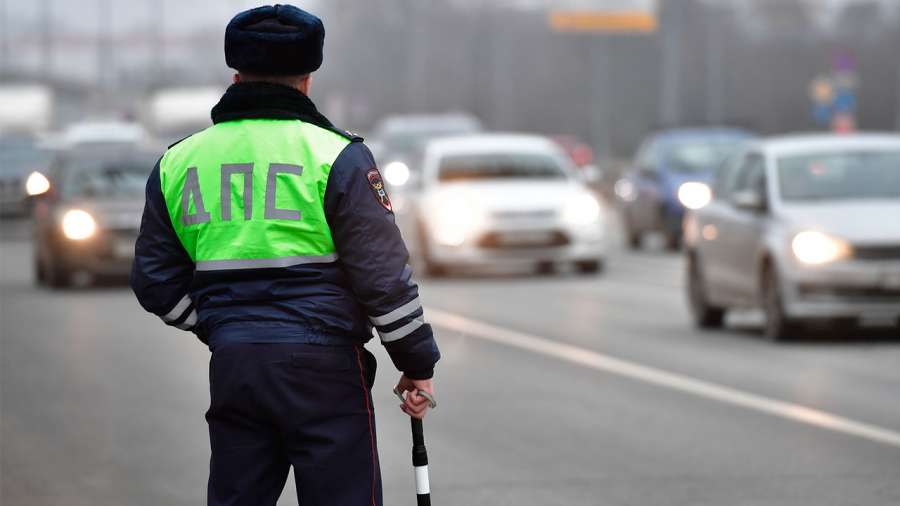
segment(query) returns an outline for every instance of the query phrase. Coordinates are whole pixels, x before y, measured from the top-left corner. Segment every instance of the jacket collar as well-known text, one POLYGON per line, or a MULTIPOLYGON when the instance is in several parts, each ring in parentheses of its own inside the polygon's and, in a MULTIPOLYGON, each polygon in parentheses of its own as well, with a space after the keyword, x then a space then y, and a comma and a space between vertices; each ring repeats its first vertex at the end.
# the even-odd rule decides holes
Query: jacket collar
POLYGON ((298 90, 284 85, 262 82, 244 82, 231 85, 211 112, 213 124, 243 119, 295 119, 347 135, 337 130, 329 120, 318 111, 312 100, 298 90))

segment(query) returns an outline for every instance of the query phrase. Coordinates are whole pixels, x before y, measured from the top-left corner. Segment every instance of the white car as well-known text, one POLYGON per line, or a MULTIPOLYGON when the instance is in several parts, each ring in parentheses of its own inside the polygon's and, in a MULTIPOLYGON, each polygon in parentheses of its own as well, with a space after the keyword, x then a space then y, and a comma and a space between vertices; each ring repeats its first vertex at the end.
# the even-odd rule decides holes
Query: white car
POLYGON ((766 314, 765 335, 772 339, 785 339, 802 333, 804 325, 814 321, 853 323, 863 320, 900 324, 900 136, 869 134, 840 136, 826 134, 775 138, 754 142, 723 166, 713 188, 714 198, 709 205, 689 215, 685 223, 689 299, 696 324, 702 327, 720 327, 727 308, 761 307, 766 314))
POLYGON ((413 205, 407 231, 417 238, 410 243, 414 253, 432 276, 454 267, 536 268, 547 272, 559 264, 569 264, 586 273, 599 272, 603 267, 604 247, 603 210, 598 201, 578 178, 578 174, 565 154, 550 139, 528 135, 481 135, 438 139, 429 143, 424 156, 422 192, 413 205))

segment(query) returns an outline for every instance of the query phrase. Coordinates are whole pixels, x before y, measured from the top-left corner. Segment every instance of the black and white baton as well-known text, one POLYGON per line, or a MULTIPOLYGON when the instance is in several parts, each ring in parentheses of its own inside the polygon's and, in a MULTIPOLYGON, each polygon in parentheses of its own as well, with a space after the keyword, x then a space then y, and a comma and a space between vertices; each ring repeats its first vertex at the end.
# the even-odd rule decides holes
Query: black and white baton
MULTIPOLYGON (((412 462, 414 467, 417 497, 417 506, 431 506, 427 451, 424 440, 423 424, 422 420, 414 417, 410 417, 413 442, 412 453, 412 462)), ((433 396, 423 390, 419 390, 418 394, 426 398, 429 402, 429 408, 434 409, 437 405, 433 396)), ((395 388, 394 393, 405 403, 405 399, 401 390, 395 388)))

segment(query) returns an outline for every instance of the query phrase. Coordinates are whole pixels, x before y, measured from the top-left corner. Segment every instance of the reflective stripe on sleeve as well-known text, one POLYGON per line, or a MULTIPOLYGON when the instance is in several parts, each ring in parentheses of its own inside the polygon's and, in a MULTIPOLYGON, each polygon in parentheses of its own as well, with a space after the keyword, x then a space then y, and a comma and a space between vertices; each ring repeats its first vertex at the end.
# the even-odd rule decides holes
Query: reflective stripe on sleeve
POLYGON ((424 319, 418 318, 409 323, 393 331, 384 331, 378 330, 378 333, 383 343, 387 343, 399 340, 407 336, 425 324, 424 319))
POLYGON ((189 295, 185 295, 176 305, 170 312, 165 315, 161 317, 166 323, 171 323, 178 320, 185 312, 191 304, 192 302, 189 295))
POLYGON ((189 330, 194 327, 197 323, 198 317, 196 310, 192 310, 188 317, 183 323, 176 325, 176 328, 183 330, 189 330))
POLYGON ((335 252, 331 254, 316 256, 297 256, 266 259, 250 259, 222 260, 200 261, 196 263, 196 271, 202 271, 237 270, 250 269, 273 268, 283 268, 306 264, 325 263, 332 263, 338 261, 338 256, 335 252))
POLYGON ((389 325, 402 319, 416 312, 421 307, 421 303, 419 297, 418 297, 386 314, 379 316, 370 316, 370 321, 375 325, 382 326, 389 325))

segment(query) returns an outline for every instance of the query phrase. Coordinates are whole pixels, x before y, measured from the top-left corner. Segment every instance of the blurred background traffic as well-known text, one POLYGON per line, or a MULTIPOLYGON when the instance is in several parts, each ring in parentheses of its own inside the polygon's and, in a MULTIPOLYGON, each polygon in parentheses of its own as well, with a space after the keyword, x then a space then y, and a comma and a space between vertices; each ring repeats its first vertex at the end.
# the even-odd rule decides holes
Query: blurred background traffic
MULTIPOLYGON (((473 366, 517 377, 534 373, 531 357, 503 353, 473 338, 492 324, 783 401, 864 422, 899 438, 900 418, 895 396, 900 378, 900 0, 369 0, 309 1, 299 5, 323 17, 327 28, 325 67, 314 76, 312 99, 333 123, 363 136, 377 159, 425 296, 438 316, 450 400, 470 406, 449 413, 436 438, 446 445, 465 437, 481 443, 445 453, 444 492, 459 504, 567 504, 609 491, 611 504, 712 504, 736 489, 762 494, 772 504, 829 504, 841 489, 852 498, 834 503, 895 504, 900 500, 897 445, 823 440, 820 427, 785 444, 784 426, 672 404, 663 413, 676 419, 675 440, 657 441, 672 426, 637 428, 612 415, 595 419, 586 406, 553 415, 521 406, 513 415, 483 410, 485 386, 458 376, 473 366), (683 443, 696 449, 685 472, 704 485, 722 467, 742 476, 767 462, 770 475, 796 485, 799 468, 817 485, 794 495, 763 480, 717 488, 679 486, 660 478, 659 489, 633 490, 633 479, 665 475, 672 466, 645 454, 644 437, 650 437, 664 455, 684 455, 683 443), (569 458, 578 446, 542 438, 551 422, 603 455, 614 432, 620 467, 588 458, 576 469, 540 470, 546 458, 569 458), (742 460, 725 455, 701 432, 736 428, 756 434, 733 448, 742 460), (476 418, 505 426, 500 441, 460 426, 476 418), (517 463, 502 459, 517 442, 536 438, 545 446, 515 450, 517 463), (473 457, 511 469, 508 474, 464 465, 473 457), (537 491, 503 480, 544 478, 548 486, 537 491), (784 461, 779 444, 791 447, 795 460, 784 461), (872 470, 851 476, 842 473, 856 465, 872 470)), ((2 488, 11 504, 56 504, 74 489, 87 505, 114 502, 137 491, 157 505, 195 498, 203 472, 167 476, 162 489, 134 482, 151 468, 203 460, 203 427, 177 452, 139 465, 112 455, 135 434, 113 436, 88 413, 104 413, 133 426, 147 405, 157 413, 152 434, 187 441, 168 419, 198 415, 204 401, 201 353, 173 360, 178 351, 151 351, 152 336, 169 334, 143 315, 125 287, 140 219, 145 179, 166 146, 210 124, 209 112, 231 80, 222 55, 223 27, 235 12, 256 5, 246 1, 0 0, 0 230, 3 366, 2 488), (94 385, 103 370, 122 383, 129 374, 95 355, 48 358, 67 337, 96 345, 149 380, 163 370, 174 398, 136 401, 120 387, 61 389, 58 384, 94 385), (54 453, 33 441, 54 432, 71 459, 87 459, 95 481, 59 468, 65 487, 46 481, 34 456, 54 453), (66 407, 46 418, 33 405, 36 394, 66 407), (118 335, 147 336, 138 360, 118 335), (52 363, 63 368, 54 377, 36 379, 27 371, 52 363), (102 325, 112 308, 121 321, 109 328, 102 325), (97 459, 97 444, 111 452, 97 459)), ((629 386, 610 392, 605 378, 542 362, 539 375, 549 391, 569 389, 573 374, 600 413, 615 405, 641 421, 652 415, 641 408, 670 398, 629 386)), ((402 464, 403 431, 381 434, 386 475, 402 464)), ((508 397, 541 406, 544 389, 511 389, 508 397)))

